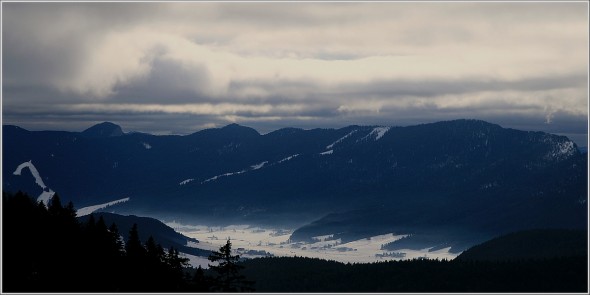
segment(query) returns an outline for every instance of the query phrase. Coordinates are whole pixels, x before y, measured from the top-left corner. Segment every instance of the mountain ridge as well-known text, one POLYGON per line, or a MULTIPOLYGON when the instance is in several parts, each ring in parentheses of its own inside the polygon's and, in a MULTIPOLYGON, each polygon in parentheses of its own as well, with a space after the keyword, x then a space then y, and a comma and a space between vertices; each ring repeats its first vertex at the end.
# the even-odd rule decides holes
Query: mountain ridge
MULTIPOLYGON (((506 129, 517 130, 519 129, 507 128, 502 127, 498 124, 488 122, 484 120, 476 119, 453 119, 427 123, 421 123, 413 125, 394 125, 390 126, 382 125, 360 125, 356 124, 344 126, 337 128, 313 128, 307 129, 296 127, 284 127, 262 134, 254 128, 236 123, 231 123, 218 127, 207 128, 184 134, 158 135, 143 131, 136 131, 138 130, 120 133, 123 135, 129 135, 136 134, 158 136, 189 136, 202 131, 223 130, 247 130, 254 131, 262 136, 276 132, 297 131, 328 130, 340 130, 349 128, 378 127, 410 127, 455 122, 474 122, 498 127, 506 129)), ((15 124, 3 124, 2 127, 16 128, 31 132, 57 132, 80 133, 90 132, 95 129, 119 129, 123 130, 120 124, 108 121, 103 122, 92 125, 81 131, 44 130, 32 130, 26 129, 15 124)))
MULTIPOLYGON (((293 239, 308 239, 316 235, 341 233, 343 240, 386 232, 433 234, 424 229, 439 224, 446 225, 449 237, 455 235, 455 228, 469 226, 468 231, 491 235, 553 223, 557 226, 584 227, 587 215, 587 160, 567 137, 540 132, 515 130, 479 120, 454 120, 403 127, 365 126, 353 125, 337 129, 309 129, 284 128, 263 135, 251 128, 233 124, 220 128, 208 129, 184 136, 163 136, 134 133, 111 137, 88 137, 72 132, 25 131, 4 126, 5 152, 4 171, 13 171, 18 165, 32 159, 49 187, 83 207, 122 197, 131 197, 131 201, 112 208, 119 213, 159 217, 171 216, 184 223, 208 223, 286 224, 297 227, 293 239), (362 214, 350 213, 357 209, 364 210, 362 214), (328 216, 339 217, 327 223, 328 216)), ((7 190, 34 188, 23 179, 6 172, 3 179, 7 190)), ((450 241, 444 240, 433 241, 441 247, 450 241)))

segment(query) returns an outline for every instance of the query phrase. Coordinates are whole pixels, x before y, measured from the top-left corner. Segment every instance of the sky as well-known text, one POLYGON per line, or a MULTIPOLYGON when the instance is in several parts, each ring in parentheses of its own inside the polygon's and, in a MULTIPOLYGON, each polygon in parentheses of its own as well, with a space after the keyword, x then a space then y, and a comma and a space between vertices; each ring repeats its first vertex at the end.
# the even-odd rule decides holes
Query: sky
POLYGON ((283 3, 139 2, 132 3, 2 2, 2 122, 33 130, 56 130, 81 131, 97 123, 108 121, 118 124, 125 130, 160 134, 188 134, 207 128, 221 127, 233 123, 252 127, 263 133, 286 127, 311 128, 339 128, 351 125, 405 126, 460 118, 479 119, 511 128, 548 132, 568 136, 580 146, 588 146, 588 2, 458 2, 316 3, 294 2, 283 3))

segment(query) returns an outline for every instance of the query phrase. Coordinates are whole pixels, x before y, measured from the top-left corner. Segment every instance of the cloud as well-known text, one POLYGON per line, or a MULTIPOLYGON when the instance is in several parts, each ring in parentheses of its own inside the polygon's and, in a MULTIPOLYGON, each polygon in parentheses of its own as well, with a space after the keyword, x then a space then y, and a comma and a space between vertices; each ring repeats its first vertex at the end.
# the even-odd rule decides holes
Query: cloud
POLYGON ((190 132, 193 128, 243 122, 264 130, 284 126, 340 127, 348 124, 407 124, 466 117, 486 118, 497 123, 507 122, 532 129, 560 132, 578 128, 569 128, 560 121, 581 126, 587 118, 588 15, 586 3, 394 3, 3 3, 3 118, 5 122, 31 126, 47 124, 71 127, 75 121, 82 129, 103 117, 150 132, 190 132), (510 117, 526 118, 526 124, 510 117))

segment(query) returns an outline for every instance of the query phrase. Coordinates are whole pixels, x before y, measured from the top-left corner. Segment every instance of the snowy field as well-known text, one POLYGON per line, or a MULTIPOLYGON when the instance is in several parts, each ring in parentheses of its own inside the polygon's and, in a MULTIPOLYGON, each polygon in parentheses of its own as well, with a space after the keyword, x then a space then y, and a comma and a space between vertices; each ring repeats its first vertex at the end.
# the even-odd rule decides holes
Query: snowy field
MULTIPOLYGON (((314 243, 291 242, 289 238, 293 230, 289 229, 274 229, 255 227, 251 227, 247 225, 235 225, 223 227, 199 226, 183 225, 173 222, 165 223, 186 236, 198 239, 201 243, 191 243, 187 246, 210 250, 217 250, 226 243, 227 239, 231 239, 233 251, 242 257, 249 258, 268 256, 299 256, 354 263, 366 263, 389 260, 410 259, 422 257, 430 258, 449 259, 454 259, 457 255, 448 252, 448 248, 430 252, 428 248, 417 251, 406 249, 395 251, 385 251, 380 249, 382 244, 394 241, 403 237, 390 234, 376 236, 346 243, 341 243, 340 239, 333 239, 329 236, 317 236, 314 243)), ((208 267, 206 258, 187 255, 185 256, 191 259, 190 263, 195 267, 199 265, 204 268, 208 267)))

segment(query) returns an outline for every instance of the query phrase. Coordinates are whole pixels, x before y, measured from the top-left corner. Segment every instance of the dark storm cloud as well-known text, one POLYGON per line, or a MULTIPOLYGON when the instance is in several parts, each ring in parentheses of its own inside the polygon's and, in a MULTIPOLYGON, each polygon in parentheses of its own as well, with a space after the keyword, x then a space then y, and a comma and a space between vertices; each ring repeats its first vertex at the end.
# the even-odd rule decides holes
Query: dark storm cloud
POLYGON ((213 100, 199 92, 199 86, 207 84, 210 78, 206 68, 201 67, 185 68, 178 62, 156 59, 152 64, 152 69, 148 77, 127 85, 120 85, 115 88, 115 93, 111 99, 118 102, 139 103, 151 103, 170 104, 192 102, 210 102, 213 100))

